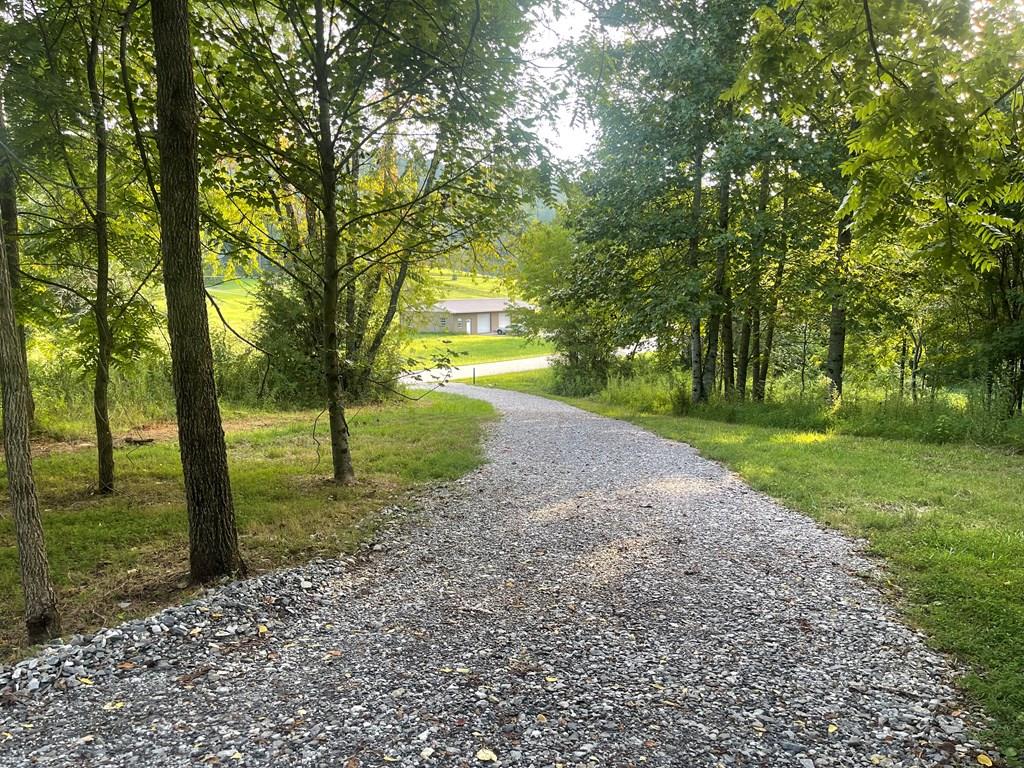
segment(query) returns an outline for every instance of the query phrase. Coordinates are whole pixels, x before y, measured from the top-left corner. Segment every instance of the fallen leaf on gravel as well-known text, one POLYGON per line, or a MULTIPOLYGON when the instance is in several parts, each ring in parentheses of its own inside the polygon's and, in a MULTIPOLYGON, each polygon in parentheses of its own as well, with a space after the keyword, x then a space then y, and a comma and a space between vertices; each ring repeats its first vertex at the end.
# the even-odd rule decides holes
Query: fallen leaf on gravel
POLYGON ((424 759, 431 757, 434 753, 434 749, 430 747, 427 747, 421 750, 420 757, 424 759))
POLYGON ((558 678, 554 676, 548 676, 544 679, 548 682, 551 683, 557 682, 558 678))
POLYGON ((86 686, 91 686, 94 684, 92 679, 88 677, 78 677, 78 681, 82 684, 86 686))
POLYGON ((332 649, 327 651, 323 657, 323 659, 337 658, 343 655, 342 651, 336 649, 332 649))
POLYGON ((126 703, 122 701, 111 701, 103 704, 103 709, 107 711, 113 711, 123 709, 126 703))
POLYGON ((536 721, 540 723, 544 723, 547 722, 548 717, 542 713, 541 713, 536 716, 536 721))
POLYGON ((243 759, 243 755, 240 751, 236 751, 232 754, 231 759, 236 761, 240 761, 243 759))
POLYGON ((485 762, 496 762, 498 758, 496 754, 490 749, 482 748, 476 754, 476 759, 485 762))
POLYGON ((2 733, 3 741, 5 741, 13 739, 13 735, 9 732, 4 732, 2 733))
POLYGON ((394 756, 388 755, 383 756, 383 758, 384 762, 389 762, 391 763, 400 761, 400 758, 394 756))
POLYGON ((134 669, 136 665, 130 661, 124 661, 117 664, 117 668, 121 670, 129 670, 134 669))
POLYGON ((268 628, 265 624, 262 624, 258 625, 258 631, 259 635, 264 635, 268 632, 268 628))
POLYGON ((984 766, 992 766, 993 762, 991 758, 986 754, 982 753, 977 756, 977 762, 984 766))
POLYGON ((828 732, 829 734, 833 734, 837 732, 839 727, 835 724, 833 723, 828 725, 828 732))
POLYGON ((345 764, 345 768, 361 768, 361 761, 356 757, 352 757, 347 760, 345 764))
POLYGON ((470 674, 471 670, 469 668, 461 667, 460 668, 456 668, 455 671, 456 672, 460 674, 470 674))

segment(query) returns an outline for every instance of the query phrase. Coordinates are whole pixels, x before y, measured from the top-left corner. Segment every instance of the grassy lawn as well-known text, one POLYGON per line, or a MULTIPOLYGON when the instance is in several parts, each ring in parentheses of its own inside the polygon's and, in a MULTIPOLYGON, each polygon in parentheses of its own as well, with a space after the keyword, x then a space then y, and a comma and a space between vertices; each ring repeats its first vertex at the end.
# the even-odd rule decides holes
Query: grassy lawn
POLYGON ((438 285, 440 299, 458 299, 506 297, 508 293, 501 280, 492 276, 478 275, 458 270, 432 269, 430 273, 430 279, 438 285))
MULTIPOLYGON (((560 398, 587 410, 630 421, 660 435, 692 444, 705 456, 729 466, 754 487, 825 524, 870 541, 870 552, 885 558, 893 586, 909 619, 928 633, 936 647, 958 656, 974 670, 964 681, 965 688, 995 720, 992 736, 1008 755, 1024 754, 1024 458, 1007 452, 968 445, 936 445, 912 441, 849 436, 632 412, 590 400, 560 398)), ((483 384, 545 395, 548 370, 486 378, 483 384)))
MULTIPOLYGON (((251 331, 256 315, 254 292, 257 280, 249 278, 238 278, 216 284, 210 285, 207 288, 227 322, 236 330, 243 334, 251 331)), ((208 301, 208 310, 212 328, 223 328, 224 324, 208 301)))
POLYGON ((549 342, 541 340, 533 340, 517 336, 429 334, 423 333, 411 337, 403 347, 403 354, 409 358, 417 360, 421 366, 428 367, 434 354, 451 354, 453 365, 462 366, 490 362, 518 359, 540 356, 552 352, 553 348, 549 342))
MULTIPOLYGON (((353 409, 349 416, 358 484, 340 489, 326 482, 331 456, 323 418, 318 425, 321 457, 312 438, 313 412, 277 414, 234 423, 228 430, 229 461, 244 558, 257 571, 349 551, 377 529, 377 511, 422 483, 456 478, 479 464, 481 427, 494 413, 486 403, 449 395, 436 395, 422 401, 353 409)), ((155 611, 167 604, 187 599, 187 536, 177 443, 168 438, 149 445, 116 451, 119 489, 112 497, 91 496, 96 457, 92 449, 52 450, 34 461, 49 555, 61 602, 65 635, 155 611)), ((0 519, 0 658, 22 649, 23 635, 16 551, 9 515, 0 519)))

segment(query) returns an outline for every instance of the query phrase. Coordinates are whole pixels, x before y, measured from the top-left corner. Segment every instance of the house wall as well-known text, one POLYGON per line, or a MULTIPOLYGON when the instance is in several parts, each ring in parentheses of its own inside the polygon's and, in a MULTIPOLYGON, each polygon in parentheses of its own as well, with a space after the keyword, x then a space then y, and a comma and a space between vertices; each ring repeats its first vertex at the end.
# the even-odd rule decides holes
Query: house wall
MULTIPOLYGON (((429 312, 423 311, 410 317, 409 323, 416 331, 430 333, 449 333, 455 335, 467 334, 466 325, 470 328, 469 333, 477 335, 480 331, 479 315, 484 313, 463 313, 453 314, 445 312, 429 312)), ((496 331, 503 318, 507 319, 507 313, 495 312, 486 313, 490 316, 490 333, 496 331)))

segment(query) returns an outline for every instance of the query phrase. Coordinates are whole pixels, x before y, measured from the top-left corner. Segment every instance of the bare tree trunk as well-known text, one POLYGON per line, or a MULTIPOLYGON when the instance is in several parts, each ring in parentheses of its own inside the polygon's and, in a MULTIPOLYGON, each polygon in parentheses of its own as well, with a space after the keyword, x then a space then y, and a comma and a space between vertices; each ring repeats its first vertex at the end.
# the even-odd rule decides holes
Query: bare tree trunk
POLYGON ((59 621, 55 592, 50 575, 35 487, 30 451, 28 409, 30 387, 14 309, 13 294, 2 228, 0 231, 0 383, 2 387, 3 419, 3 434, 8 487, 19 557, 20 574, 24 598, 27 635, 30 643, 43 642, 59 634, 59 621))
POLYGON ((904 400, 907 363, 908 357, 908 345, 905 331, 901 336, 901 347, 899 365, 899 381, 898 398, 900 401, 904 400))
POLYGON ((834 402, 842 397, 843 387, 846 330, 847 326, 846 293, 846 261, 852 241, 852 222, 850 216, 844 216, 839 223, 834 258, 834 266, 829 327, 829 340, 826 365, 826 374, 829 380, 829 401, 834 402))
POLYGON ((151 0, 156 69, 157 140, 160 152, 161 244, 180 449, 184 477, 189 525, 191 579, 201 583, 245 570, 239 550, 222 423, 217 400, 202 269, 199 234, 198 163, 198 116, 187 0, 151 0))
POLYGON ((339 268, 338 260, 340 235, 337 210, 338 179, 331 116, 331 102, 324 6, 322 0, 315 0, 315 41, 314 64, 316 84, 319 136, 318 145, 324 224, 323 278, 324 282, 322 309, 324 382, 328 408, 332 455, 333 480, 337 483, 350 484, 355 478, 349 443, 349 434, 344 408, 338 338, 339 268))
MULTIPOLYGON (((687 266, 690 271, 690 280, 699 281, 700 226, 702 215, 703 171, 704 147, 700 146, 697 151, 694 163, 693 197, 691 211, 691 228, 687 266)), ((690 357, 692 382, 691 391, 691 401, 695 404, 707 400, 707 394, 703 386, 703 361, 701 319, 695 307, 690 315, 690 357)), ((700 296, 694 295, 691 300, 696 304, 700 296)))
POLYGON ((751 318, 752 310, 748 307, 744 313, 740 334, 739 351, 737 359, 737 388, 740 401, 745 400, 748 375, 748 366, 750 358, 751 318))
POLYGON ((722 319, 723 363, 723 384, 724 394, 727 400, 732 400, 735 392, 735 365, 732 298, 731 289, 727 286, 725 290, 725 309, 722 319))
MULTIPOLYGON (((710 315, 706 337, 706 346, 702 376, 705 394, 713 391, 716 378, 716 365, 720 328, 720 314, 714 310, 710 315)), ((729 230, 730 180, 729 173, 723 171, 719 184, 718 219, 719 234, 724 236, 729 230)), ((713 286, 713 293, 719 304, 723 301, 730 248, 724 240, 719 247, 713 286)))
POLYGON ((98 493, 105 494, 114 492, 114 470, 113 441, 110 424, 108 395, 113 342, 109 321, 109 248, 107 168, 108 154, 107 128, 103 96, 97 74, 99 63, 99 21, 94 19, 86 65, 88 83, 93 114, 93 127, 96 150, 95 178, 96 188, 95 206, 93 219, 97 251, 96 293, 93 307, 97 333, 97 355, 93 394, 93 405, 97 443, 98 475, 98 493))
POLYGON ((787 220, 788 204, 788 184, 789 170, 785 167, 782 180, 782 211, 781 215, 782 225, 780 233, 780 252, 772 287, 770 301, 767 308, 767 319, 765 324, 764 341, 758 373, 753 385, 753 396, 756 401, 763 402, 766 394, 766 385, 773 347, 778 308, 788 251, 788 224, 787 220))
MULTIPOLYGON (((17 177, 13 160, 9 156, 0 159, 0 220, 6 245, 6 256, 13 296, 16 302, 20 289, 20 263, 19 216, 17 201, 17 177)), ((18 331, 23 361, 27 371, 27 353, 25 324, 18 322, 18 331)), ((33 427, 35 419, 35 407, 34 398, 30 388, 26 391, 29 429, 33 427)), ((0 136, 6 143, 7 137, 3 99, 0 95, 0 136)))
POLYGON ((367 388, 378 354, 397 313, 402 288, 407 278, 410 267, 410 260, 406 257, 401 263, 390 290, 388 307, 364 355, 363 364, 359 385, 361 389, 367 388))

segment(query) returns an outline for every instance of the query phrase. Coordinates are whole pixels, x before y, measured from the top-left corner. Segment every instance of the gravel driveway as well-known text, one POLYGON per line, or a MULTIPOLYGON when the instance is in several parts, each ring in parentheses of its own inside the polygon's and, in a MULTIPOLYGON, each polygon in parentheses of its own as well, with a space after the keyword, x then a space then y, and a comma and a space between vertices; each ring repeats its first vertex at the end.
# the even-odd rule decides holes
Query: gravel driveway
POLYGON ((871 584, 872 568, 850 541, 780 507, 684 445, 663 440, 632 426, 527 395, 455 385, 452 390, 487 399, 505 415, 490 434, 486 466, 421 500, 417 521, 392 528, 366 563, 320 562, 212 591, 196 603, 56 648, 0 674, 4 707, 0 709, 0 765, 113 766, 256 765, 260 766, 501 765, 542 766, 927 766, 977 763, 978 746, 967 741, 947 661, 927 649, 918 634, 902 625, 871 584))

